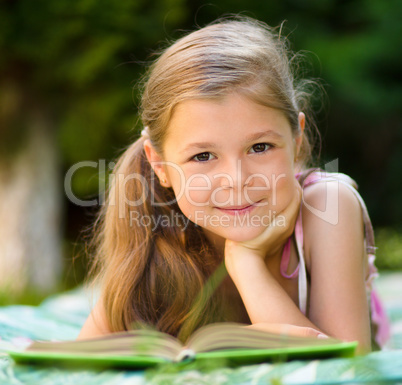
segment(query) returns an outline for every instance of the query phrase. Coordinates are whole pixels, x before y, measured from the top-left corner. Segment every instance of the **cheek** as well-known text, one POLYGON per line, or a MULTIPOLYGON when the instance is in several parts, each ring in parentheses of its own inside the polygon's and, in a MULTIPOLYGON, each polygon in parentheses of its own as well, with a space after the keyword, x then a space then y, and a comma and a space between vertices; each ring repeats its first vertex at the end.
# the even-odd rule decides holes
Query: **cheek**
POLYGON ((282 174, 277 177, 274 181, 272 188, 271 195, 271 205, 274 210, 278 211, 282 211, 290 202, 294 196, 296 191, 294 181, 294 174, 282 174))
POLYGON ((176 198, 179 200, 186 199, 186 198, 190 201, 195 200, 195 201, 199 200, 208 195, 211 188, 211 184, 207 176, 203 174, 199 174, 187 175, 182 171, 180 173, 175 170, 176 172, 170 174, 171 185, 175 194, 176 198))
POLYGON ((185 198, 190 204, 199 205, 204 205, 208 203, 209 199, 211 193, 212 185, 210 178, 205 174, 197 174, 193 175, 186 179, 185 194, 185 198))
POLYGON ((179 207, 185 216, 192 218, 196 210, 203 210, 208 204, 211 191, 210 182, 205 175, 200 174, 196 176, 194 175, 187 176, 185 175, 181 178, 172 180, 172 185, 177 201, 179 207))
POLYGON ((294 196, 296 191, 294 183, 295 176, 294 175, 293 163, 289 161, 288 157, 283 157, 277 160, 272 166, 270 180, 271 184, 270 193, 270 205, 272 209, 278 211, 282 211, 290 202, 294 196))

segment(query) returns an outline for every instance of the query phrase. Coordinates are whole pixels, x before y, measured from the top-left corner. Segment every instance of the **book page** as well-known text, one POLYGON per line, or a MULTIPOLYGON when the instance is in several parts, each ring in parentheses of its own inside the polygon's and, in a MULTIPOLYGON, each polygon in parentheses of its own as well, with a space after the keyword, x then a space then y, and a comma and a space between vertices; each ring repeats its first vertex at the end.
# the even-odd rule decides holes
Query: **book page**
POLYGON ((335 344, 341 341, 332 338, 324 339, 318 339, 314 337, 301 337, 284 334, 277 334, 261 330, 246 328, 246 325, 235 323, 215 323, 203 327, 197 330, 189 339, 186 344, 186 347, 193 350, 197 353, 211 351, 219 349, 280 349, 293 347, 314 346, 322 345, 322 346, 335 344))
POLYGON ((128 355, 151 356, 160 357, 172 360, 177 356, 182 348, 180 341, 170 335, 153 330, 142 329, 119 333, 113 333, 109 335, 85 340, 56 342, 46 342, 36 341, 27 348, 26 351, 67 353, 80 355, 84 354, 89 355, 119 355, 123 356, 128 355))

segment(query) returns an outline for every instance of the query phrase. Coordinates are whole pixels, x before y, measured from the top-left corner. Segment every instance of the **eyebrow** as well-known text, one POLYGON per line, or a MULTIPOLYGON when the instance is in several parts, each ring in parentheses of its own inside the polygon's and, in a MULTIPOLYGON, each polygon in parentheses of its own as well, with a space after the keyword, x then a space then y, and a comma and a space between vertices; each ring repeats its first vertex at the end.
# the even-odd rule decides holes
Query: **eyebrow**
MULTIPOLYGON (((272 137, 276 139, 282 139, 284 136, 272 130, 267 130, 269 131, 258 132, 251 135, 245 138, 245 142, 249 142, 254 141, 260 139, 264 137, 272 137)), ((184 148, 180 153, 184 153, 190 150, 195 149, 216 148, 215 144, 211 142, 194 142, 196 143, 191 143, 184 148)))

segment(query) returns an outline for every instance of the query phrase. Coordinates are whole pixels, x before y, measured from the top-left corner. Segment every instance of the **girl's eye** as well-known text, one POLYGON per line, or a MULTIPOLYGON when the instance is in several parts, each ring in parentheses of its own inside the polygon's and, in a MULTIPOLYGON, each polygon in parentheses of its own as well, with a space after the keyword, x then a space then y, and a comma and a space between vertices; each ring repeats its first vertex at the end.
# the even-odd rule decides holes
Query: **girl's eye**
POLYGON ((272 147, 273 146, 267 143, 258 143, 254 145, 253 144, 252 149, 253 149, 255 153, 262 153, 266 151, 272 147))
POLYGON ((195 155, 192 159, 198 162, 202 162, 207 161, 210 159, 211 153, 207 152, 203 152, 205 153, 202 153, 195 155))
MULTIPOLYGON (((264 153, 273 147, 274 146, 268 143, 258 143, 254 145, 251 147, 253 153, 264 153)), ((205 162, 211 160, 213 155, 209 152, 204 152, 196 155, 191 158, 191 160, 198 162, 205 162)))

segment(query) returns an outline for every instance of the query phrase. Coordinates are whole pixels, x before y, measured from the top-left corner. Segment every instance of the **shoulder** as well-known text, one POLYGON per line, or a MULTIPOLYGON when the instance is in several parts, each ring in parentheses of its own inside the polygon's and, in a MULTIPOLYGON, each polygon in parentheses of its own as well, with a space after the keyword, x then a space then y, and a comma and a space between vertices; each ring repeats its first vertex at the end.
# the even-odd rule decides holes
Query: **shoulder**
POLYGON ((343 245, 348 244, 352 246, 357 244, 359 249, 363 247, 364 231, 362 209, 359 201, 356 195, 348 186, 336 180, 318 182, 308 186, 303 190, 302 213, 306 260, 307 267, 311 266, 311 259, 314 255, 321 254, 329 248, 338 248, 343 245))
POLYGON ((361 205, 354 191, 343 183, 335 179, 333 180, 317 182, 308 186, 303 189, 303 218, 314 217, 330 224, 335 225, 339 222, 339 215, 348 213, 352 216, 361 216, 361 205))
POLYGON ((104 308, 102 297, 97 302, 95 306, 84 324, 77 338, 78 339, 83 339, 92 338, 112 333, 108 324, 107 319, 104 308))

